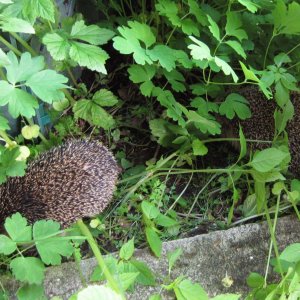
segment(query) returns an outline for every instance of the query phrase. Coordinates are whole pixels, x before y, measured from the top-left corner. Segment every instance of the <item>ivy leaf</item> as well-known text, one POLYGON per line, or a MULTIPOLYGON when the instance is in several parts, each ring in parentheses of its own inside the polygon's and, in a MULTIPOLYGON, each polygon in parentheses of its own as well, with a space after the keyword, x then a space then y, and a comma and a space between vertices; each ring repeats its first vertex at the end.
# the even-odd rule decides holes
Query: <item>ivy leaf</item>
POLYGON ((15 242, 13 241, 8 237, 4 235, 0 235, 0 253, 5 255, 9 255, 13 253, 13 252, 17 250, 17 246, 15 242))
POLYGON ((111 115, 107 113, 104 109, 95 102, 92 100, 83 99, 78 101, 77 101, 73 107, 73 111, 76 119, 80 118, 85 120, 91 124, 92 125, 98 126, 103 128, 106 130, 114 126, 114 121, 111 115))
POLYGON ((5 18, 0 21, 0 27, 2 31, 7 32, 17 32, 30 34, 34 34, 36 32, 35 31, 32 25, 28 22, 22 19, 16 18, 11 18, 5 18))
POLYGON ((176 26, 180 26, 181 24, 180 18, 178 16, 178 8, 175 2, 170 0, 159 0, 157 4, 155 4, 155 7, 159 14, 163 16, 166 16, 172 24, 172 25, 176 26))
POLYGON ((236 82, 238 81, 238 78, 235 72, 234 71, 227 62, 223 60, 216 56, 215 56, 214 60, 217 66, 219 66, 221 68, 225 75, 231 75, 235 83, 236 82))
POLYGON ((41 221, 37 221, 33 226, 33 237, 35 241, 36 247, 43 262, 48 265, 59 265, 61 262, 61 257, 64 256, 69 257, 73 252, 73 248, 70 242, 70 240, 66 240, 59 236, 49 237, 58 233, 60 229, 60 224, 51 220, 46 221, 45 219, 41 221))
POLYGON ((246 54, 242 46, 239 42, 232 40, 227 40, 229 41, 224 42, 228 45, 237 53, 245 59, 246 59, 246 54))
POLYGON ((10 268, 11 268, 15 278, 23 282, 27 282, 31 284, 40 284, 43 282, 44 276, 44 271, 45 267, 40 259, 33 257, 19 257, 12 259, 10 263, 10 268))
POLYGON ((170 47, 163 45, 157 45, 152 49, 147 51, 146 53, 149 55, 153 62, 154 61, 159 61, 160 65, 168 71, 170 72, 171 70, 175 68, 176 64, 175 66, 176 57, 174 55, 173 49, 170 48, 170 47))
POLYGON ((221 115, 225 115, 229 119, 233 119, 236 114, 240 119, 244 120, 250 117, 251 117, 251 112, 248 106, 248 102, 244 97, 240 95, 235 93, 231 93, 226 97, 225 101, 221 104, 219 108, 219 112, 221 115))
POLYGON ((247 34, 242 28, 243 25, 240 19, 240 15, 238 13, 232 12, 228 12, 227 15, 227 20, 226 24, 225 29, 227 35, 236 37, 239 41, 241 41, 248 38, 247 34))
POLYGON ((257 12, 257 10, 260 6, 256 3, 255 3, 250 0, 238 0, 238 2, 247 8, 250 12, 255 13, 257 12))
POLYGON ((107 43, 115 34, 114 32, 108 29, 98 27, 97 25, 88 25, 90 26, 85 25, 83 20, 75 22, 75 23, 72 27, 70 36, 74 39, 79 39, 87 42, 93 45, 102 45, 107 43))
POLYGON ((4 224, 5 229, 13 241, 18 242, 26 242, 31 241, 31 232, 32 228, 31 225, 27 225, 27 221, 26 218, 22 217, 20 213, 15 213, 10 217, 6 218, 6 220, 4 224))
POLYGON ((154 254, 158 257, 162 256, 161 255, 162 247, 162 242, 159 237, 155 230, 154 229, 150 227, 146 227, 146 237, 150 247, 154 254))
POLYGON ((93 96, 93 101, 99 105, 101 106, 108 107, 114 106, 114 105, 118 103, 118 100, 116 96, 110 91, 106 89, 99 89, 93 96))
POLYGON ((90 45, 77 42, 72 42, 72 43, 69 54, 71 59, 75 61, 81 66, 89 68, 91 70, 97 71, 104 74, 108 74, 105 67, 105 63, 109 56, 105 51, 100 48, 93 45, 90 45))
POLYGON ((53 2, 50 0, 25 0, 23 4, 23 14, 30 19, 32 23, 34 23, 36 19, 40 17, 44 19, 48 20, 53 23, 55 22, 55 10, 53 2))
POLYGON ((220 41, 220 30, 217 24, 210 16, 211 15, 207 15, 207 18, 210 24, 209 29, 213 36, 219 41, 220 41))
POLYGON ((68 81, 67 77, 63 76, 64 75, 59 74, 52 70, 43 70, 33 75, 27 80, 25 84, 31 88, 31 89, 36 95, 38 97, 45 102, 50 103, 54 101, 63 100, 64 98, 64 93, 59 89, 67 88, 67 85, 63 84, 68 81))

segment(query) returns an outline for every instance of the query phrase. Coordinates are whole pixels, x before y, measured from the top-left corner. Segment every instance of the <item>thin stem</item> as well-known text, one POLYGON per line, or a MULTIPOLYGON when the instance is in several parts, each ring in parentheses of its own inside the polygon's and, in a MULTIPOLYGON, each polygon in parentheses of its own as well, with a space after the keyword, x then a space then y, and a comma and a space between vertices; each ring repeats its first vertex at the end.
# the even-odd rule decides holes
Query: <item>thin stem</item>
POLYGON ((23 39, 16 33, 12 32, 10 32, 10 35, 14 37, 24 48, 32 54, 32 56, 37 56, 37 54, 31 46, 23 39))
POLYGON ((74 87, 75 85, 77 89, 78 88, 78 84, 75 78, 73 73, 69 67, 66 68, 69 75, 74 85, 74 87))
POLYGON ((80 218, 77 222, 77 224, 82 234, 86 237, 89 244, 98 263, 98 264, 106 278, 108 282, 114 291, 121 295, 122 299, 126 299, 121 289, 115 279, 111 274, 109 270, 106 265, 102 255, 96 242, 89 229, 88 228, 80 218))
POLYGON ((2 43, 17 55, 20 56, 21 56, 22 52, 20 51, 12 45, 0 35, 0 42, 2 43))
POLYGON ((265 69, 266 65, 267 56, 269 51, 270 46, 273 40, 276 36, 277 35, 273 32, 271 39, 269 41, 265 54, 264 58, 263 69, 265 69))
POLYGON ((285 54, 288 55, 292 52, 297 48, 300 46, 300 43, 295 46, 290 50, 285 54))
POLYGON ((13 142, 9 137, 4 130, 0 130, 0 135, 3 139, 8 145, 13 145, 13 142))
MULTIPOLYGON (((228 142, 240 141, 240 139, 238 138, 211 138, 213 139, 202 140, 202 142, 206 144, 207 143, 217 142, 230 141, 228 142)), ((262 140, 258 140, 246 139, 247 142, 254 143, 267 143, 271 144, 272 142, 273 141, 262 140)))

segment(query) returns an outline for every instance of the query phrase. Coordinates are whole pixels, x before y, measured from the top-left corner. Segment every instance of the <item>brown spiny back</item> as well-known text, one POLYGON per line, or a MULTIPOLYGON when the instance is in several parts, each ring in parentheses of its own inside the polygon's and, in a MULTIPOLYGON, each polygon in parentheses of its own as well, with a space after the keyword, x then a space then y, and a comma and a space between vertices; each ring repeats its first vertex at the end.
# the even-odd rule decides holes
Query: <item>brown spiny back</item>
MULTIPOLYGON (((267 100, 263 94, 257 88, 251 87, 239 90, 238 93, 245 97, 248 100, 252 115, 249 119, 244 120, 240 120, 236 118, 232 120, 226 120, 222 117, 223 132, 228 137, 239 137, 239 124, 242 126, 243 132, 247 139, 260 140, 267 140, 272 141, 275 133, 275 129, 274 112, 277 106, 274 100, 267 100)), ((295 111, 293 119, 288 122, 286 129, 288 134, 290 151, 292 158, 290 166, 290 170, 296 175, 300 175, 300 99, 300 93, 294 92, 291 95, 291 100, 294 106, 295 111)), ((270 146, 270 144, 265 144, 261 143, 259 144, 254 144, 254 149, 262 149, 270 146)))
POLYGON ((18 211, 32 222, 41 219, 52 219, 58 221, 64 226, 68 226, 80 218, 88 216, 93 216, 103 211, 110 201, 115 188, 116 183, 119 172, 119 168, 112 154, 103 146, 97 142, 93 141, 87 141, 71 140, 60 146, 52 149, 42 154, 28 166, 25 177, 19 177, 11 178, 4 184, 0 186, 0 222, 3 223, 4 219, 13 213, 18 211))

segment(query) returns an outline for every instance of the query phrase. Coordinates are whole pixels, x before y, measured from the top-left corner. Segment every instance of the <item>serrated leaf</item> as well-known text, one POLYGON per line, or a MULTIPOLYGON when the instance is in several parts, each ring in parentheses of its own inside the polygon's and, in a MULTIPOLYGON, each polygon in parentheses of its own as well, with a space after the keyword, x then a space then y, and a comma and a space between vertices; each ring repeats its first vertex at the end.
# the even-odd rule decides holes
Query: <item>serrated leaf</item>
POLYGON ((33 27, 30 23, 25 20, 11 17, 12 18, 6 18, 1 20, 0 23, 0 27, 2 31, 7 32, 17 32, 30 34, 34 34, 35 32, 34 28, 33 27))
POLYGON ((67 39, 56 33, 48 33, 43 37, 42 41, 46 46, 52 57, 56 60, 60 61, 66 59, 68 56, 69 51, 70 47, 70 44, 67 39))
POLYGON ((134 238, 133 238, 124 244, 123 245, 120 250, 119 253, 120 258, 125 260, 129 260, 132 256, 134 252, 134 238))
POLYGON ((154 219, 158 216, 160 212, 158 208, 153 204, 145 200, 143 200, 141 205, 142 211, 146 216, 149 220, 154 219))
POLYGON ((85 44, 77 42, 72 42, 69 54, 71 59, 75 61, 81 66, 89 68, 91 70, 97 71, 104 74, 108 74, 105 67, 105 63, 109 56, 104 50, 96 46, 92 45, 85 44))
POLYGON ((239 42, 233 40, 229 40, 225 42, 228 45, 233 49, 234 49, 234 51, 245 59, 246 59, 246 54, 242 46, 239 42))
POLYGON ((288 154, 289 153, 287 153, 275 148, 268 148, 257 153, 253 158, 248 164, 254 168, 256 170, 260 172, 268 172, 270 171, 280 164, 283 160, 287 158, 288 154))
POLYGON ((183 32, 188 35, 193 35, 198 36, 200 35, 199 28, 198 24, 193 21, 192 19, 188 18, 183 18, 185 19, 181 20, 181 27, 183 32))
POLYGON ((26 0, 23 7, 23 13, 34 23, 36 19, 40 17, 44 19, 48 20, 54 23, 55 21, 55 8, 53 2, 50 0, 26 0))
POLYGON ((31 284, 40 284, 43 282, 44 276, 44 271, 45 267, 40 259, 33 257, 18 257, 13 259, 10 263, 10 267, 16 279, 17 279, 23 282, 27 282, 31 284))
POLYGON ((257 10, 260 6, 256 3, 255 3, 250 0, 238 0, 238 2, 247 8, 250 12, 255 13, 257 12, 257 10))
POLYGON ((220 31, 218 26, 216 22, 212 19, 210 15, 207 15, 207 18, 210 24, 209 29, 213 36, 219 41, 220 41, 220 31))
POLYGON ((192 144, 193 154, 197 156, 200 155, 198 156, 203 156, 207 154, 208 153, 208 149, 202 141, 198 139, 193 139, 192 144))
POLYGON ((235 83, 236 82, 238 81, 238 77, 234 71, 228 63, 222 59, 216 56, 215 55, 214 60, 217 66, 219 66, 221 68, 225 75, 231 75, 235 83))
POLYGON ((0 253, 5 255, 9 255, 13 253, 13 252, 17 250, 17 246, 15 242, 13 241, 8 237, 4 235, 0 235, 0 253))
POLYGON ((92 100, 99 105, 105 107, 109 107, 113 106, 118 103, 118 100, 116 96, 110 91, 106 89, 100 89, 100 90, 96 92, 93 96, 92 100))
POLYGON ((227 20, 225 28, 226 34, 230 36, 234 36, 240 41, 241 41, 248 38, 247 34, 242 27, 243 25, 240 19, 240 15, 238 13, 234 12, 228 12, 227 15, 227 20))
POLYGON ((128 68, 128 72, 130 75, 129 77, 132 82, 135 83, 140 83, 144 82, 149 81, 154 77, 156 71, 155 66, 151 65, 146 65, 142 66, 134 64, 128 68))
POLYGON ((60 224, 51 220, 45 221, 47 220, 41 220, 43 221, 38 221, 34 223, 33 228, 33 237, 35 241, 36 247, 41 258, 44 263, 48 265, 60 265, 62 256, 69 257, 73 252, 73 248, 69 240, 65 240, 63 237, 55 236, 60 230, 60 224))
POLYGON ((75 22, 75 23, 72 27, 70 35, 71 38, 75 39, 79 39, 87 42, 93 45, 102 45, 107 43, 115 34, 114 32, 108 29, 98 27, 97 25, 88 25, 90 26, 85 25, 83 20, 75 22))
POLYGON ((233 119, 236 114, 240 119, 244 120, 250 117, 251 117, 251 112, 248 106, 248 102, 244 97, 240 95, 235 93, 230 93, 226 98, 224 102, 222 102, 219 108, 219 112, 221 115, 225 115, 229 119, 233 119))
POLYGON ((159 237, 158 235, 153 228, 148 227, 147 226, 145 230, 146 234, 146 237, 150 247, 154 254, 158 257, 162 256, 161 255, 162 247, 162 242, 159 237))
POLYGON ((183 84, 185 81, 184 75, 175 69, 170 72, 164 71, 163 73, 166 78, 171 85, 173 90, 177 91, 178 92, 182 92, 186 90, 185 85, 183 84))
POLYGON ((191 49, 191 54, 194 59, 199 60, 208 59, 206 60, 211 60, 212 58, 209 47, 204 43, 191 36, 189 38, 195 43, 198 45, 192 44, 187 46, 189 47, 187 48, 191 49))
POLYGON ((181 21, 177 14, 178 14, 178 8, 175 2, 170 0, 159 0, 157 4, 155 4, 155 7, 159 14, 163 16, 166 16, 172 24, 172 25, 176 26, 180 26, 181 25, 181 21))
POLYGON ((146 51, 147 55, 149 55, 152 61, 158 61, 163 68, 170 72, 171 70, 175 68, 176 57, 174 55, 173 49, 165 45, 156 45, 153 49, 149 50, 146 51))
POLYGON ((31 225, 27 225, 27 221, 26 218, 22 217, 20 213, 15 213, 10 217, 6 218, 6 220, 4 224, 5 229, 13 241, 18 242, 27 242, 31 241, 32 237, 31 233, 32 229, 31 225))

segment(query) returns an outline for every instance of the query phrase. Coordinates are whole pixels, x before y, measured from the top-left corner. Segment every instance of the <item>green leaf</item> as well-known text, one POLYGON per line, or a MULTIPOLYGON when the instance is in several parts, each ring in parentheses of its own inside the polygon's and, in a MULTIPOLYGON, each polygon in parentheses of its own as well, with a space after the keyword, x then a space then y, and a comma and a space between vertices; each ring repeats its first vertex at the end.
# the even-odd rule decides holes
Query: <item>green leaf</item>
POLYGON ((256 13, 259 6, 258 4, 253 2, 250 0, 238 0, 238 2, 247 8, 250 12, 255 13, 256 13))
POLYGON ((239 134, 240 150, 240 154, 238 160, 240 160, 244 157, 246 156, 247 152, 247 146, 245 137, 241 126, 239 126, 239 134))
POLYGON ((209 47, 206 44, 191 36, 189 38, 195 43, 198 45, 192 44, 187 46, 189 47, 187 48, 191 49, 191 55, 194 59, 199 60, 208 59, 206 60, 210 60, 214 57, 211 56, 209 47))
POLYGON ((248 163, 251 166, 256 170, 260 172, 268 172, 270 171, 280 164, 283 160, 287 158, 288 154, 289 153, 287 153, 275 148, 269 148, 259 152, 253 157, 252 161, 248 163))
POLYGON ((109 56, 105 51, 98 47, 97 46, 85 44, 77 42, 72 42, 69 54, 71 59, 77 62, 80 66, 89 68, 90 70, 97 71, 104 74, 108 74, 105 67, 105 63, 109 56))
POLYGON ((42 285, 36 285, 34 284, 30 285, 26 284, 28 285, 23 285, 22 287, 18 289, 17 294, 18 300, 30 300, 34 299, 39 300, 47 300, 44 293, 44 289, 42 285))
POLYGON ((91 285, 78 292, 76 299, 77 300, 99 300, 103 299, 116 300, 122 300, 123 298, 112 289, 109 287, 102 285, 101 286, 97 285, 91 285))
POLYGON ((167 17, 174 27, 175 26, 179 26, 181 25, 181 21, 177 14, 178 14, 178 8, 175 2, 170 0, 158 0, 158 3, 156 4, 155 5, 156 10, 158 11, 160 15, 165 16, 167 17))
POLYGON ((150 300, 163 300, 160 294, 154 294, 150 296, 149 299, 150 300))
POLYGON ((233 40, 229 40, 225 42, 228 45, 233 49, 234 49, 234 51, 245 59, 246 59, 246 54, 242 46, 239 42, 233 40))
POLYGON ((116 96, 110 91, 106 89, 99 89, 93 96, 93 101, 99 105, 102 106, 106 107, 110 107, 116 105, 118 102, 118 100, 116 96))
POLYGON ((35 31, 32 25, 28 22, 22 19, 16 18, 5 18, 0 21, 0 27, 2 31, 7 32, 17 32, 30 34, 34 34, 36 32, 35 31))
POLYGON ((163 214, 159 213, 159 214, 155 219, 155 223, 158 225, 165 227, 171 227, 179 224, 178 223, 178 222, 172 218, 169 217, 163 214))
POLYGON ((170 47, 163 45, 157 45, 152 49, 145 52, 148 54, 152 61, 159 61, 160 65, 168 71, 170 72, 170 71, 174 69, 176 65, 175 64, 176 58, 174 55, 174 51, 170 47))
POLYGON ((212 298, 210 299, 212 300, 237 300, 241 298, 241 295, 233 294, 223 294, 221 295, 216 296, 212 298))
POLYGON ((12 272, 17 280, 19 280, 23 282, 27 282, 31 284, 40 284, 43 282, 44 276, 44 272, 45 268, 43 264, 40 259, 33 257, 18 257, 13 259, 12 259, 10 263, 10 267, 12 270, 12 272))
POLYGON ((0 253, 5 255, 9 255, 15 251, 17 250, 17 246, 15 242, 13 241, 8 237, 4 235, 0 235, 0 253))
POLYGON ((115 34, 114 32, 108 29, 98 27, 97 25, 88 25, 90 26, 85 25, 83 20, 75 22, 75 23, 72 27, 70 37, 74 39, 79 39, 89 43, 93 45, 102 45, 107 43, 115 34))
POLYGON ((43 43, 47 46, 47 49, 50 53, 52 57, 56 60, 60 61, 66 59, 68 56, 69 51, 70 47, 70 44, 67 39, 56 33, 48 33, 42 38, 43 43))
POLYGON ((184 84, 186 80, 185 80, 184 76, 180 72, 175 69, 170 72, 168 72, 164 70, 163 71, 164 76, 166 77, 168 81, 171 85, 173 90, 174 90, 177 92, 184 92, 186 89, 184 84))
POLYGON ((236 37, 239 41, 241 41, 248 38, 247 33, 244 31, 242 22, 241 22, 240 18, 240 14, 235 12, 228 12, 227 15, 227 20, 226 24, 225 29, 227 35, 236 37))
POLYGON ((198 24, 193 21, 192 19, 188 18, 183 18, 185 19, 181 20, 181 27, 183 32, 188 35, 193 35, 198 36, 200 35, 199 31, 198 24))
POLYGON ((193 154, 197 156, 200 155, 198 156, 203 156, 207 154, 208 153, 208 149, 203 142, 199 139, 193 139, 192 144, 193 154))
POLYGON ((124 244, 123 245, 120 250, 119 255, 121 259, 128 260, 131 258, 134 252, 134 238, 133 238, 124 244))
POLYGON ((129 287, 133 285, 137 278, 139 274, 138 272, 125 272, 127 273, 123 273, 119 274, 118 278, 121 284, 122 288, 122 290, 126 291, 129 287))
POLYGON ((172 252, 168 252, 167 254, 168 264, 168 271, 170 275, 172 269, 176 262, 183 253, 182 249, 180 248, 178 248, 172 252))
POLYGON ((149 268, 146 263, 140 261, 134 260, 136 259, 131 259, 130 262, 139 273, 138 277, 136 278, 136 282, 143 285, 151 285, 149 286, 155 285, 155 277, 153 273, 149 268))
POLYGON ((240 119, 244 120, 250 117, 251 117, 251 112, 248 106, 248 102, 244 97, 240 95, 235 93, 230 93, 226 98, 224 102, 222 102, 219 108, 219 112, 221 115, 225 115, 229 119, 233 119, 236 114, 240 119))
POLYGON ((45 219, 41 221, 37 221, 33 226, 33 237, 35 241, 36 247, 42 260, 45 264, 58 265, 61 263, 61 257, 64 256, 69 257, 73 252, 73 248, 70 242, 70 240, 66 240, 62 237, 56 236, 60 230, 60 224, 51 220, 46 221, 45 219))
POLYGON ((156 72, 155 66, 151 65, 152 66, 148 65, 140 66, 141 65, 132 64, 128 69, 129 76, 130 80, 134 83, 140 83, 144 82, 149 81, 153 78, 156 72))
MULTIPOLYGON (((154 44, 156 40, 156 38, 151 29, 151 27, 146 24, 137 22, 138 21, 129 21, 128 24, 130 28, 130 34, 132 35, 138 40, 144 43, 146 47, 147 48, 148 48, 154 44)), ((123 35, 121 31, 120 33, 123 35)))
POLYGON ((234 71, 228 63, 222 59, 216 56, 214 58, 214 62, 217 63, 215 64, 221 68, 225 75, 231 75, 235 83, 236 82, 238 81, 238 77, 234 71))
POLYGON ((31 21, 33 23, 35 22, 36 18, 40 17, 47 20, 51 21, 53 24, 55 21, 55 8, 53 2, 50 0, 26 0, 23 7, 23 12, 31 21))
POLYGON ((144 200, 145 201, 142 201, 141 207, 143 214, 145 214, 146 217, 151 220, 151 219, 155 219, 159 214, 160 212, 158 208, 153 204, 149 202, 144 200))
POLYGON ((74 104, 73 109, 74 114, 76 119, 80 118, 83 119, 87 121, 92 125, 98 126, 103 128, 106 130, 114 126, 114 121, 111 115, 106 112, 101 106, 94 101, 92 100, 83 99, 78 101, 74 104))
POLYGON ((210 24, 209 29, 213 36, 214 36, 219 42, 221 38, 220 37, 220 30, 216 22, 212 19, 210 15, 207 15, 207 18, 210 24))
MULTIPOLYGON (((292 192, 297 191, 300 195, 300 181, 297 179, 293 179, 291 182, 291 190, 292 192)), ((297 198, 295 199, 298 200, 299 200, 300 197, 299 197, 297 198)))
POLYGON ((21 132, 24 138, 29 140, 35 138, 37 138, 39 134, 40 128, 38 125, 34 124, 35 125, 26 125, 22 128, 21 132))
POLYGON ((10 129, 9 122, 7 119, 0 114, 0 130, 4 130, 2 131, 8 130, 10 129))
POLYGON ((254 74, 254 72, 249 69, 247 69, 247 68, 241 61, 240 64, 241 66, 246 79, 249 80, 256 82, 260 82, 259 81, 258 77, 254 74))
POLYGON ((4 224, 5 229, 13 241, 18 242, 27 242, 31 241, 32 237, 31 233, 32 229, 32 227, 27 225, 27 221, 26 218, 22 217, 20 213, 15 213, 10 217, 6 218, 6 220, 4 224))
POLYGON ((206 293, 202 287, 198 284, 197 283, 193 284, 190 280, 186 279, 184 280, 183 280, 179 283, 178 288, 180 292, 185 299, 192 300, 199 300, 199 299, 203 300, 207 300, 209 299, 206 293))
POLYGON ((52 70, 43 70, 33 75, 26 81, 26 85, 29 86, 36 95, 45 102, 50 103, 54 101, 60 100, 64 99, 64 93, 59 90, 68 87, 64 84, 69 80, 64 76, 59 74, 52 70))
POLYGON ((300 243, 293 243, 285 248, 281 254, 280 253, 279 259, 287 262, 294 263, 298 263, 300 260, 300 243))
POLYGON ((145 227, 147 228, 145 229, 147 241, 151 249, 155 255, 155 256, 159 257, 161 256, 162 246, 162 242, 159 237, 158 235, 153 228, 149 227, 145 227))

